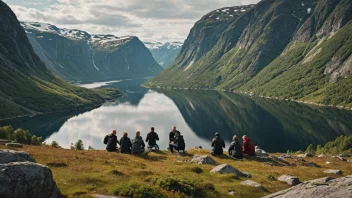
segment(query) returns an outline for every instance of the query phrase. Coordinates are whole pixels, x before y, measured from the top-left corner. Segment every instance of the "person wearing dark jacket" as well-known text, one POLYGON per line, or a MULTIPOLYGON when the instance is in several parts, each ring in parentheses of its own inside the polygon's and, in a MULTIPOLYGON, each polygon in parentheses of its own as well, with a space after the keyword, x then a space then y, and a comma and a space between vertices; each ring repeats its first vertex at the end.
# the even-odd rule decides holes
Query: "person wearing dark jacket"
POLYGON ((146 138, 146 142, 148 142, 148 148, 152 148, 156 146, 156 144, 157 146, 156 141, 160 141, 159 140, 158 134, 154 131, 154 127, 151 127, 151 131, 148 133, 146 138))
POLYGON ((121 137, 120 142, 120 152, 123 153, 128 153, 130 154, 131 152, 132 144, 127 132, 124 132, 123 137, 121 137))
POLYGON ((169 134, 169 143, 173 142, 175 138, 176 133, 177 134, 181 134, 180 133, 177 129, 176 131, 176 126, 174 126, 173 125, 172 130, 169 134))
POLYGON ((109 152, 116 152, 117 150, 117 144, 119 144, 119 142, 116 135, 116 130, 112 130, 114 131, 106 137, 108 138, 106 149, 109 152))
POLYGON ((140 132, 138 131, 136 132, 136 136, 132 141, 132 154, 142 154, 145 150, 145 144, 141 136, 140 137, 140 132))
POLYGON ((251 138, 250 140, 247 135, 245 135, 241 138, 243 139, 243 144, 242 148, 243 154, 254 156, 255 154, 255 147, 252 141, 251 142, 251 138))
POLYGON ((235 135, 232 140, 232 141, 228 150, 230 156, 235 158, 238 159, 243 159, 242 145, 241 144, 238 139, 236 135, 235 135))
POLYGON ((212 146, 213 148, 211 154, 214 155, 222 155, 223 153, 223 148, 225 148, 225 144, 224 139, 223 141, 220 137, 220 133, 218 131, 215 135, 215 137, 212 141, 211 147, 212 146))
POLYGON ((184 151, 185 149, 185 142, 182 135, 179 133, 175 133, 175 137, 173 141, 173 142, 170 143, 169 146, 171 153, 174 153, 174 149, 178 151, 184 151))

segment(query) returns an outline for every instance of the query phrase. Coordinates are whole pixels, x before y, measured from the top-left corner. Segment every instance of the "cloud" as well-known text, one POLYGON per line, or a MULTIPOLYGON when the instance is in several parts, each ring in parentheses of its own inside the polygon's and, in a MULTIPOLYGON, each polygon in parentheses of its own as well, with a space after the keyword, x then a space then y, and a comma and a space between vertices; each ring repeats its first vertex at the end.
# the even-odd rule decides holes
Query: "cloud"
POLYGON ((14 11, 19 19, 23 21, 35 21, 51 23, 60 27, 81 29, 93 33, 110 33, 118 36, 127 35, 134 35, 139 37, 144 41, 184 41, 194 23, 204 15, 213 10, 223 7, 250 4, 258 2, 260 0, 220 0, 216 1, 210 0, 166 0, 128 0, 50 0, 38 0, 30 2, 31 6, 27 8, 26 3, 19 3, 22 1, 6 1, 14 11), (35 4, 45 4, 36 7, 35 4))

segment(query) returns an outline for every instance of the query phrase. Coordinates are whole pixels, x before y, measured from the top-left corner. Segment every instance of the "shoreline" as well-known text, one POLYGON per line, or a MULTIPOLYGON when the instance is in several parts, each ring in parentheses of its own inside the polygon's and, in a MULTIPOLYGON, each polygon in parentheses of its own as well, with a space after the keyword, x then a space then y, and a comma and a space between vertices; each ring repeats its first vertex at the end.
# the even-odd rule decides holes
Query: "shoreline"
POLYGON ((143 87, 151 89, 173 90, 192 90, 199 91, 197 90, 204 91, 219 91, 237 94, 242 94, 251 97, 261 98, 273 100, 277 100, 290 102, 294 102, 307 105, 312 105, 322 107, 326 107, 342 110, 352 111, 352 107, 348 107, 340 105, 340 106, 329 105, 318 103, 311 102, 307 101, 298 100, 286 99, 278 97, 270 97, 258 95, 256 95, 250 92, 240 91, 233 91, 224 89, 220 89, 200 88, 183 88, 167 87, 163 87, 159 86, 155 87, 144 85, 140 85, 143 87))

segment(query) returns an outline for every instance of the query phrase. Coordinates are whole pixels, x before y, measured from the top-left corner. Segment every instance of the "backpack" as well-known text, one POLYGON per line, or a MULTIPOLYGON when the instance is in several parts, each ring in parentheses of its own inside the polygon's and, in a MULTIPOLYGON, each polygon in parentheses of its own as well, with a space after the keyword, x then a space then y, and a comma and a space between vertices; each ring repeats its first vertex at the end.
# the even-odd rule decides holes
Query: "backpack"
POLYGON ((108 143, 109 137, 107 134, 104 139, 103 143, 106 144, 108 143))

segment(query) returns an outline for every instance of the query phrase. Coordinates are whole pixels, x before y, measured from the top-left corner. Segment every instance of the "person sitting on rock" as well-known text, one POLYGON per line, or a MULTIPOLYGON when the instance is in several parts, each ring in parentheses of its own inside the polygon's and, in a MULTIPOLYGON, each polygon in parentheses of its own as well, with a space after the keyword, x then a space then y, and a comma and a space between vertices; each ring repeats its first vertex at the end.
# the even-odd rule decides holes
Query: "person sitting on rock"
POLYGON ((117 144, 119 144, 119 142, 116 135, 116 130, 113 130, 113 132, 105 137, 104 140, 104 144, 106 141, 107 147, 106 145, 106 150, 109 152, 116 152, 117 150, 117 144))
POLYGON ((158 147, 158 144, 157 146, 156 141, 160 141, 159 140, 158 134, 154 131, 154 127, 151 127, 151 131, 147 134, 146 141, 147 143, 148 141, 148 148, 151 149, 155 147, 158 147))
POLYGON ((145 144, 141 136, 140 135, 140 131, 138 131, 136 132, 136 136, 132 141, 132 154, 142 154, 145 150, 145 144))
POLYGON ((181 134, 180 133, 177 129, 176 131, 176 126, 174 126, 173 125, 172 130, 169 134, 169 143, 173 142, 175 138, 176 133, 177 134, 181 134))
POLYGON ((169 145, 169 146, 171 153, 174 153, 174 149, 178 151, 178 152, 180 151, 184 151, 185 149, 185 142, 183 136, 178 132, 179 133, 175 133, 175 135, 174 139, 169 145))
POLYGON ((241 144, 238 139, 236 135, 234 136, 233 137, 232 141, 228 150, 229 155, 234 158, 239 159, 243 159, 242 145, 241 144))
POLYGON ((247 135, 245 135, 241 138, 243 139, 243 144, 242 148, 243 154, 253 156, 255 155, 255 147, 252 141, 251 142, 251 138, 250 140, 247 135))
POLYGON ((223 141, 220 137, 220 133, 218 132, 215 133, 215 137, 212 141, 212 142, 211 146, 213 147, 211 154, 214 155, 222 155, 223 153, 223 148, 225 148, 225 144, 224 139, 223 141))
POLYGON ((121 137, 120 142, 120 152, 123 153, 130 154, 131 152, 132 144, 127 132, 124 132, 123 137, 121 137))

